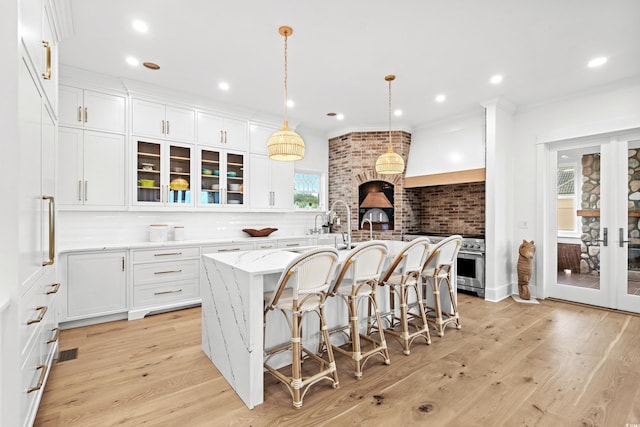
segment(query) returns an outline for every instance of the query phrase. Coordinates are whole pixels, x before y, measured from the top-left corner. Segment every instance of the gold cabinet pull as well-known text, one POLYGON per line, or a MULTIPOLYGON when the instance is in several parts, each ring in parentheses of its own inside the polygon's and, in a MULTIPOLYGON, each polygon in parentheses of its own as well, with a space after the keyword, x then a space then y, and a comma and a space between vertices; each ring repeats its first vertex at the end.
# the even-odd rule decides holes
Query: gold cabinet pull
POLYGON ((88 185, 88 181, 84 181, 84 201, 87 201, 88 185))
POLYGON ((182 252, 174 252, 170 253, 156 253, 153 255, 157 257, 160 256, 173 256, 182 255, 182 252))
POLYGON ((88 109, 86 106, 84 109, 84 122, 87 123, 88 121, 88 109))
POLYGON ((77 119, 78 122, 82 122, 82 106, 78 106, 78 110, 77 119))
POLYGON ((182 269, 177 269, 179 270, 172 270, 164 271, 154 272, 155 275, 164 274, 177 273, 181 273, 182 271, 182 269))
POLYGON ((46 344, 50 344, 55 342, 59 339, 60 329, 58 328, 54 328, 50 330, 55 333, 54 334, 53 338, 49 339, 46 344))
POLYGON ((48 80, 52 79, 51 78, 51 47, 49 43, 49 42, 43 40, 42 43, 46 51, 46 66, 45 71, 42 75, 43 79, 48 80))
POLYGON ((82 201, 82 181, 79 180, 78 183, 78 201, 82 201))
POLYGON ((229 248, 227 249, 219 249, 218 252, 225 252, 238 251, 241 249, 239 248, 229 248))
POLYGON ((48 200, 48 215, 49 219, 48 223, 49 233, 49 245, 48 252, 49 259, 42 262, 42 266, 45 266, 54 264, 55 258, 55 201, 54 196, 43 195, 42 198, 44 200, 48 200))
POLYGON ((224 142, 223 137, 223 130, 220 130, 220 143, 223 143, 224 142))
POLYGON ((179 290, 173 290, 157 292, 154 292, 154 295, 161 295, 165 294, 178 293, 182 292, 182 289, 177 289, 179 290))
POLYGON ((166 134, 170 134, 170 121, 167 120, 166 125, 166 134))
POLYGON ((165 121, 163 120, 161 121, 162 125, 162 133, 165 134, 165 121))
POLYGON ((52 287, 53 288, 45 293, 47 295, 48 295, 57 293, 61 285, 61 283, 54 283, 48 286, 52 287))
POLYGON ((47 311, 47 306, 37 306, 35 310, 40 311, 40 312, 37 318, 35 319, 30 319, 26 321, 27 325, 30 325, 34 323, 38 323, 42 321, 47 311))
POLYGON ((293 247, 300 246, 300 243, 290 243, 285 245, 287 246, 285 247, 293 247))
POLYGON ((32 393, 30 392, 36 391, 42 388, 45 379, 47 374, 48 369, 47 365, 38 365, 35 370, 40 370, 42 371, 37 385, 34 387, 30 387, 27 389, 27 393, 32 393))

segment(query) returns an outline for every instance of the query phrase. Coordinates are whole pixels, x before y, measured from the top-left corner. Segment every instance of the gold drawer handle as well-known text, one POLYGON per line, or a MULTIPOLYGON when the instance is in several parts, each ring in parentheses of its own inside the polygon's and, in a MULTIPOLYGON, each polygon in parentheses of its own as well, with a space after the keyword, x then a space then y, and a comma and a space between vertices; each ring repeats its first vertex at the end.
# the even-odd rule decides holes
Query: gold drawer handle
POLYGON ((58 340, 60 332, 60 329, 58 328, 54 328, 50 330, 53 332, 55 332, 54 337, 47 341, 47 344, 50 344, 55 342, 58 340))
POLYGON ((171 253, 158 253, 154 254, 155 257, 162 256, 175 256, 182 255, 182 252, 175 252, 171 253))
POLYGON ((51 68, 52 64, 51 55, 51 47, 49 42, 42 40, 42 44, 46 51, 46 66, 45 71, 42 75, 43 79, 48 80, 52 79, 51 78, 51 68))
POLYGON ((182 292, 182 289, 180 289, 176 290, 164 291, 158 292, 154 292, 154 295, 161 295, 165 294, 178 293, 182 292))
POLYGON ((36 310, 41 312, 40 313, 36 319, 33 319, 27 320, 27 325, 30 325, 34 323, 38 323, 42 321, 47 311, 47 306, 38 306, 37 305, 36 310))
POLYGON ((228 249, 219 249, 218 252, 225 252, 238 251, 241 249, 239 248, 230 248, 228 249))
POLYGON ((291 244, 286 244, 286 247, 293 247, 300 246, 300 243, 289 243, 291 244))
POLYGON ((48 285, 52 287, 52 289, 46 292, 46 295, 54 294, 57 293, 61 285, 61 283, 55 283, 50 285, 48 285))
POLYGON ((45 378, 47 374, 47 365, 38 365, 35 370, 42 370, 37 386, 33 387, 29 387, 27 390, 27 394, 37 390, 41 389, 44 383, 45 378))
POLYGON ((154 272, 155 275, 163 274, 176 273, 181 273, 182 271, 182 269, 178 269, 180 270, 172 270, 166 271, 154 272))

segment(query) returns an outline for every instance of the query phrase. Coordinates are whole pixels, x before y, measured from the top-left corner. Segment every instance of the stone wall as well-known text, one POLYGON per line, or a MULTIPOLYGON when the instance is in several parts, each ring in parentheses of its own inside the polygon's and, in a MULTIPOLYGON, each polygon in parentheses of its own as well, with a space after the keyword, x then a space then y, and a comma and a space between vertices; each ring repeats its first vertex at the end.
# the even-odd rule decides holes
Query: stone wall
MULTIPOLYGON (((392 202, 394 206, 395 225, 394 230, 381 231, 375 229, 373 233, 375 239, 400 239, 401 235, 412 225, 418 224, 418 213, 420 206, 415 203, 416 196, 420 192, 414 189, 407 191, 403 184, 403 175, 378 175, 375 171, 375 161, 382 154, 387 151, 389 140, 389 131, 379 131, 375 132, 355 132, 339 136, 329 140, 329 206, 338 199, 345 201, 351 208, 352 235, 355 242, 369 239, 369 230, 359 230, 358 217, 358 201, 360 184, 375 180, 385 181, 394 185, 394 198, 392 202)), ((394 151, 402 156, 406 163, 411 141, 411 134, 403 131, 391 131, 391 140, 394 151)), ((332 227, 334 232, 346 231, 346 222, 343 209, 339 204, 335 209, 342 216, 341 225, 332 227)))

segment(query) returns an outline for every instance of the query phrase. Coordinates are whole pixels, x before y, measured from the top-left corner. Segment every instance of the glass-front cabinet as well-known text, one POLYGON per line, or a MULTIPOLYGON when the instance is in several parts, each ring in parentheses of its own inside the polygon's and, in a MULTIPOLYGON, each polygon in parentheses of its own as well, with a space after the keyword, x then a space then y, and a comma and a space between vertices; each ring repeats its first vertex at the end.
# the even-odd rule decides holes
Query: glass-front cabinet
POLYGON ((194 204, 191 193, 193 149, 193 145, 170 142, 154 142, 138 140, 136 155, 136 189, 135 204, 145 206, 193 206, 194 204))
POLYGON ((240 152, 233 152, 222 150, 215 150, 210 148, 204 149, 203 147, 200 151, 200 196, 198 202, 198 206, 211 207, 227 205, 232 207, 245 205, 244 188, 245 190, 245 181, 244 174, 246 155, 240 152))

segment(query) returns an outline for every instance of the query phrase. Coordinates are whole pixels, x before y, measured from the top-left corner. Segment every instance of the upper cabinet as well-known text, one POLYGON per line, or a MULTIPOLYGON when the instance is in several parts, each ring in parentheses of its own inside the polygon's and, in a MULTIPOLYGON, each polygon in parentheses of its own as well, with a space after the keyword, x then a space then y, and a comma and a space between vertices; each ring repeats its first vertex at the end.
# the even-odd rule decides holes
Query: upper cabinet
POLYGON ((220 147, 228 149, 240 150, 247 151, 247 123, 244 121, 218 116, 202 112, 198 112, 197 117, 197 142, 201 145, 220 147))
POLYGON ((57 66, 58 48, 58 39, 53 22, 53 15, 51 11, 49 2, 45 0, 20 0, 20 36, 23 42, 32 65, 43 88, 47 99, 54 110, 57 103, 57 96, 58 70, 57 66))
POLYGON ((250 130, 250 151, 251 153, 267 155, 267 143, 271 135, 277 131, 277 128, 253 124, 250 124, 249 128, 250 130))
POLYGON ((59 123, 63 125, 101 131, 121 133, 125 133, 125 97, 98 92, 64 85, 59 85, 59 123))
POLYGON ((132 99, 132 134, 142 136, 148 136, 160 139, 193 142, 195 139, 195 111, 193 110, 137 99, 132 99))

